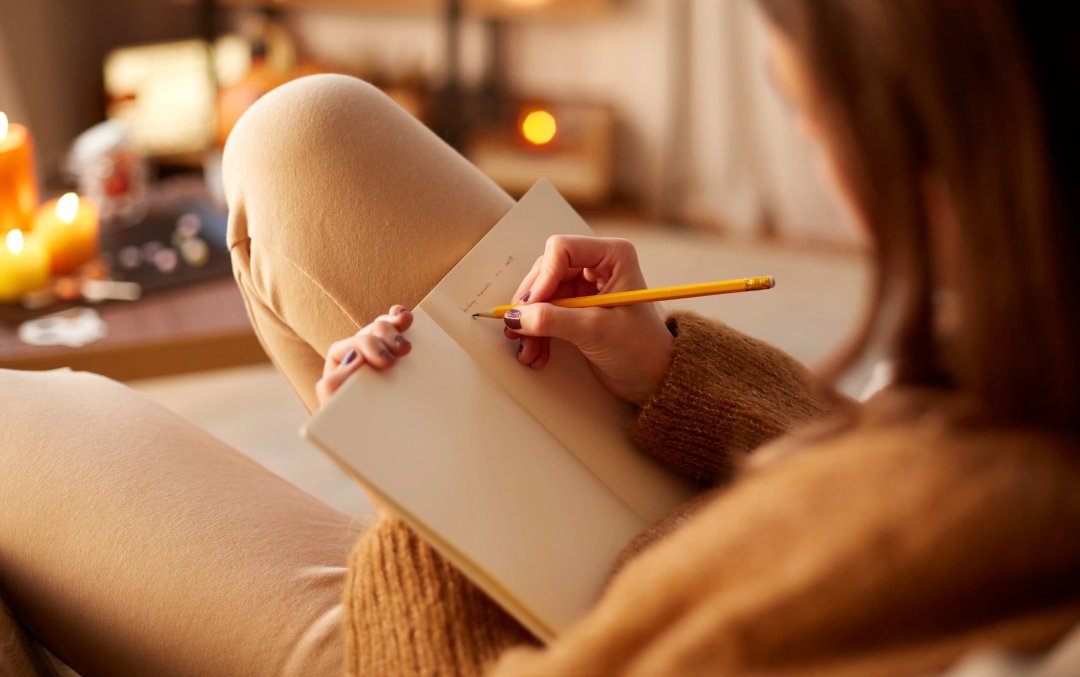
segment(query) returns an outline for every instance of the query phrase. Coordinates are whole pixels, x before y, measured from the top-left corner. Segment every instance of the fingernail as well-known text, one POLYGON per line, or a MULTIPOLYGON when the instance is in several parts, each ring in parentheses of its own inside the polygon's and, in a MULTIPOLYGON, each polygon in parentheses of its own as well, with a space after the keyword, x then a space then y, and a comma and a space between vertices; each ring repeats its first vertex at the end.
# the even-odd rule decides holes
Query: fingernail
POLYGON ((403 307, 397 307, 393 312, 394 315, 399 315, 409 310, 408 308, 401 306, 403 307))
POLYGON ((512 309, 505 312, 504 319, 505 325, 509 328, 513 330, 521 329, 522 325, 520 320, 521 316, 521 311, 516 309, 512 309))
POLYGON ((396 361, 397 357, 387 350, 383 349, 380 352, 381 357, 386 360, 392 362, 396 361))
POLYGON ((411 345, 409 341, 403 336, 398 335, 395 339, 395 344, 399 347, 403 348, 411 345))
POLYGON ((524 303, 526 303, 531 297, 531 290, 530 290, 520 297, 519 302, 524 303))
POLYGON ((347 352, 342 361, 342 365, 349 365, 357 359, 358 355, 357 351, 354 349, 352 349, 347 352))

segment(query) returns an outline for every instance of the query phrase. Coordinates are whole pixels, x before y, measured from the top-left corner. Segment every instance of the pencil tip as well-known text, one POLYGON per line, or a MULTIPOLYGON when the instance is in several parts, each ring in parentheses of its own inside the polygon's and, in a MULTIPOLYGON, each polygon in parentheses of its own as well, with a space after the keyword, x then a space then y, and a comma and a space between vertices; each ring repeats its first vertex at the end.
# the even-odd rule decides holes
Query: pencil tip
POLYGON ((471 317, 475 319, 475 318, 479 317, 480 313, 473 313, 471 317))

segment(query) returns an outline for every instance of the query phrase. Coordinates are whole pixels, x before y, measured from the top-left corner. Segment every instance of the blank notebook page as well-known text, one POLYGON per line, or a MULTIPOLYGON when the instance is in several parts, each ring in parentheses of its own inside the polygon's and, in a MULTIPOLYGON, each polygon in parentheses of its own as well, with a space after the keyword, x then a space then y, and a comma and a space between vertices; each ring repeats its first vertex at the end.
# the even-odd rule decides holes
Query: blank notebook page
POLYGON ((599 595, 612 564, 623 546, 647 524, 512 398, 508 398, 436 324, 419 308, 408 334, 414 347, 410 355, 389 371, 360 370, 310 423, 306 435, 345 464, 405 521, 539 637, 549 639, 583 616, 599 595))

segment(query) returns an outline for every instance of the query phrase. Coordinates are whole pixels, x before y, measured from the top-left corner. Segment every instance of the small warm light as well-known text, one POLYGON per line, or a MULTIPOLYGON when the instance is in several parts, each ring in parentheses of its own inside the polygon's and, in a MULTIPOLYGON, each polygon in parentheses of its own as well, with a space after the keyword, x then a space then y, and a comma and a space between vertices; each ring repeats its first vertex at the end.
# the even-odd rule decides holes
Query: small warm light
POLYGON ((13 229, 7 234, 6 243, 8 250, 13 254, 19 254, 22 252, 24 245, 24 240, 23 233, 18 229, 13 229))
POLYGON ((545 110, 534 110, 526 115, 521 124, 521 132, 527 141, 538 146, 546 145, 553 140, 557 132, 556 118, 549 112, 545 110))
POLYGON ((8 118, 6 114, 0 111, 0 140, 6 138, 8 131, 9 127, 9 123, 8 118))
POLYGON ((57 202, 56 211, 57 216, 63 223, 68 224, 73 223, 78 212, 79 204, 79 198, 75 193, 70 192, 63 195, 57 202))

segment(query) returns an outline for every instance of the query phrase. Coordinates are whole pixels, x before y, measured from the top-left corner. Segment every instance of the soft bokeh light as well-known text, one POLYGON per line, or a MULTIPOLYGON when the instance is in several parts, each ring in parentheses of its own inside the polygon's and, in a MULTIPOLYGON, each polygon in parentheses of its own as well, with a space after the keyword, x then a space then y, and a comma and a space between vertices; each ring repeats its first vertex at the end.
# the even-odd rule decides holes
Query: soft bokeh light
POLYGON ((63 223, 70 224, 74 221, 78 212, 79 204, 79 198, 75 193, 70 192, 63 195, 57 202, 56 211, 57 216, 63 223))
POLYGON ((7 135, 9 127, 9 123, 8 118, 6 114, 0 111, 0 140, 3 140, 7 135))
POLYGON ((552 0, 503 0, 504 3, 513 7, 526 8, 531 9, 545 6, 546 5, 551 4, 552 0))
POLYGON ((532 144, 540 146, 550 143, 557 134, 557 123, 555 117, 549 112, 545 110, 534 110, 526 115, 521 124, 521 131, 525 139, 532 144))
POLYGON ((19 254, 22 252, 24 245, 24 239, 23 234, 20 229, 15 229, 8 232, 6 239, 6 245, 9 251, 13 254, 19 254))

